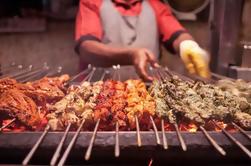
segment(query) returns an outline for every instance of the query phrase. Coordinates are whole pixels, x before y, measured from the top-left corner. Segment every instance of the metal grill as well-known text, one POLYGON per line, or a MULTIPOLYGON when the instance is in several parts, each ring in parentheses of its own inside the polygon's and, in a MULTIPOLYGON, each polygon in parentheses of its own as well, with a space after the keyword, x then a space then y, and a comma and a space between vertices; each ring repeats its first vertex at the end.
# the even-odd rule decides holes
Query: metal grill
MULTIPOLYGON (((151 131, 141 131, 139 122, 136 116, 136 131, 119 131, 119 126, 117 122, 114 131, 104 132, 106 131, 98 131, 100 120, 97 121, 92 132, 81 131, 85 121, 83 120, 78 128, 75 132, 71 131, 71 124, 68 125, 64 132, 51 132, 48 124, 42 132, 23 132, 17 133, 13 132, 3 133, 0 134, 0 155, 1 156, 0 162, 26 165, 30 164, 63 165, 66 163, 73 164, 80 164, 91 162, 101 163, 108 160, 117 163, 134 163, 129 159, 143 163, 151 158, 158 159, 160 165, 164 163, 173 162, 172 158, 178 160, 182 158, 183 161, 177 161, 181 163, 188 161, 192 164, 206 159, 212 162, 237 161, 244 163, 250 162, 251 156, 251 152, 247 149, 251 147, 251 132, 244 130, 235 123, 231 124, 239 131, 231 133, 219 126, 222 132, 211 131, 207 131, 203 126, 199 126, 200 131, 193 133, 180 131, 177 123, 172 124, 176 131, 165 131, 164 126, 164 119, 161 120, 161 126, 156 126, 152 117, 150 119, 153 127, 151 131)), ((51 69, 47 64, 38 67, 30 66, 24 67, 14 63, 2 70, 7 71, 14 68, 14 72, 6 72, 0 78, 8 77, 12 77, 21 82, 25 82, 37 79, 46 76, 53 76, 61 73, 62 68, 51 69)), ((69 85, 78 84, 84 81, 92 82, 98 80, 104 80, 109 79, 121 80, 120 66, 115 66, 111 69, 96 68, 89 66, 86 70, 72 77, 67 84, 69 85)), ((182 75, 173 72, 164 67, 157 69, 150 69, 151 73, 160 81, 176 74, 185 80, 192 81, 195 79, 206 82, 214 82, 214 80, 202 80, 197 77, 191 75, 192 79, 182 75)), ((14 118, 10 123, 1 127, 0 131, 16 120, 14 118)), ((220 79, 224 77, 213 74, 214 79, 220 79)))

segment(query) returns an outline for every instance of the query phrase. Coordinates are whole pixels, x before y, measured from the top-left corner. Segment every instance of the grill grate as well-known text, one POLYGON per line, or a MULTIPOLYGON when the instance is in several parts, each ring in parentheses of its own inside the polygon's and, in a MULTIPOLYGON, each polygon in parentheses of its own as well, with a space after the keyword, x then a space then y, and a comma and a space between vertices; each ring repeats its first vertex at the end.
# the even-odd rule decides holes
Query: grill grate
MULTIPOLYGON (((217 151, 220 156, 224 156, 229 153, 231 154, 231 148, 235 149, 230 141, 231 141, 236 145, 251 159, 251 152, 246 148, 251 146, 250 137, 251 132, 243 130, 241 127, 234 123, 232 124, 239 131, 231 134, 221 127, 221 132, 216 132, 206 131, 203 126, 199 126, 200 131, 193 133, 179 131, 178 122, 173 124, 176 132, 167 132, 164 128, 164 119, 161 120, 161 126, 156 126, 152 116, 150 119, 153 127, 153 131, 140 131, 140 124, 136 115, 136 131, 127 132, 119 131, 119 126, 118 121, 113 132, 98 132, 100 119, 97 121, 93 132, 80 132, 85 122, 84 120, 83 120, 76 132, 70 132, 71 124, 69 124, 64 132, 51 132, 48 125, 43 132, 2 133, 0 136, 0 146, 4 149, 13 149, 13 147, 21 149, 31 149, 27 156, 25 158, 22 163, 24 165, 28 165, 34 156, 34 154, 42 149, 52 150, 54 152, 50 161, 50 165, 56 165, 58 160, 58 165, 64 165, 70 155, 77 156, 79 155, 79 150, 87 149, 84 157, 82 156, 86 161, 90 159, 93 149, 96 153, 95 144, 100 149, 104 150, 113 147, 115 157, 121 157, 120 149, 122 148, 130 151, 138 146, 139 149, 143 148, 148 152, 150 148, 154 152, 158 149, 158 155, 170 149, 175 149, 174 153, 183 154, 177 149, 181 148, 186 155, 186 151, 194 150, 203 152, 205 147, 209 148, 212 147, 217 151), (20 138, 15 144, 14 142, 16 138, 20 138), (161 127, 161 131, 158 131, 157 127, 161 127), (28 137, 30 142, 26 142, 28 137), (64 153, 60 153, 65 149, 64 153), (4 141, 8 144, 3 144, 4 141), (35 143, 32 147, 33 141, 35 143), (162 144, 163 148, 160 148, 162 144)), ((22 82, 30 81, 38 77, 49 76, 60 74, 63 69, 60 67, 54 71, 46 65, 41 66, 43 67, 35 68, 33 66, 23 69, 23 68, 13 73, 4 74, 1 78, 7 77, 7 76, 15 78, 22 82)), ((72 85, 78 83, 80 77, 81 83, 85 81, 92 82, 94 76, 97 71, 97 68, 89 66, 86 70, 72 77, 66 85, 72 85)), ((121 80, 120 71, 120 66, 114 66, 112 72, 103 69, 103 70, 100 80, 105 80, 106 76, 112 74, 110 78, 117 80, 121 80)), ((173 76, 173 73, 166 68, 162 68, 158 69, 151 69, 151 73, 157 77, 160 82, 162 79, 173 76)), ((0 131, 15 121, 15 118, 6 125, 1 127, 0 131)), ((194 81, 191 79, 182 75, 178 75, 185 80, 194 81)), ((221 76, 213 75, 218 78, 221 76)), ((132 157, 131 155, 127 154, 128 157, 132 157)), ((99 153, 100 156, 105 153, 99 153)), ((199 80, 205 82, 206 80, 199 80)), ((15 65, 10 66, 14 67, 15 65)))

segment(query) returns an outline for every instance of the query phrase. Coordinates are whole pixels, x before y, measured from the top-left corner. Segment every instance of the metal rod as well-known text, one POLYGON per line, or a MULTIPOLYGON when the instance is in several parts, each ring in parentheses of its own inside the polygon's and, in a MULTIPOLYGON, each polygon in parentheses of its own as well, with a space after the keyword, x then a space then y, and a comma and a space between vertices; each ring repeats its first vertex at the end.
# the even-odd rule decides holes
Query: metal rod
POLYGON ((222 130, 223 133, 234 143, 247 155, 248 155, 249 158, 251 158, 251 153, 245 146, 240 143, 242 142, 240 142, 227 131, 216 123, 214 122, 215 125, 222 130))
POLYGON ((93 68, 92 69, 88 75, 80 82, 81 86, 85 81, 91 82, 90 81, 92 77, 94 72, 95 72, 96 68, 95 67, 93 68))
POLYGON ((251 136, 247 134, 245 130, 240 127, 240 126, 233 122, 232 123, 234 126, 236 128, 246 137, 250 140, 251 140, 251 136))
POLYGON ((88 67, 88 68, 79 73, 71 78, 66 84, 68 84, 68 85, 74 81, 75 80, 82 75, 86 74, 87 73, 91 70, 91 67, 88 67))
POLYGON ((62 150, 63 145, 66 139, 70 129, 71 125, 71 123, 69 123, 66 129, 62 138, 61 139, 60 143, 59 143, 55 152, 50 162, 50 165, 52 166, 56 165, 56 163, 58 159, 60 156, 60 154, 62 150))
POLYGON ((58 164, 58 166, 63 166, 68 157, 69 154, 73 147, 75 143, 82 128, 85 121, 85 119, 83 119, 80 125, 74 135, 66 150, 64 151, 63 155, 58 164))
POLYGON ((41 77, 45 76, 45 73, 48 71, 46 70, 42 70, 40 71, 35 73, 29 74, 31 75, 24 77, 26 78, 20 79, 16 79, 19 81, 22 83, 23 83, 34 80, 34 79, 38 77, 43 78, 41 77))
POLYGON ((138 118, 139 117, 135 116, 136 129, 137 141, 138 147, 141 147, 142 145, 140 132, 140 128, 138 118))
POLYGON ((91 139, 87 150, 85 154, 85 160, 88 161, 89 160, 91 156, 92 150, 95 140, 96 136, 100 121, 100 119, 97 120, 99 121, 97 121, 94 129, 93 134, 91 139))
POLYGON ((109 74, 109 71, 105 70, 102 75, 100 79, 100 81, 103 81, 105 77, 106 74, 109 74))
POLYGON ((172 124, 174 125, 178 138, 179 141, 184 152, 185 151, 187 150, 187 147, 183 138, 179 130, 177 123, 172 124))
POLYGON ((13 118, 11 121, 4 125, 0 128, 0 132, 2 132, 2 130, 6 128, 13 123, 16 119, 17 118, 13 118))
POLYGON ((116 123, 115 138, 115 157, 119 157, 120 153, 119 138, 119 124, 117 121, 116 123))
POLYGON ((94 66, 90 74, 90 76, 87 81, 90 82, 91 82, 92 79, 96 70, 96 68, 94 66))
POLYGON ((222 155, 225 156, 226 154, 225 150, 218 145, 217 143, 209 134, 205 129, 204 127, 200 126, 199 127, 200 129, 204 134, 213 147, 222 155))
POLYGON ((45 66, 47 67, 43 67, 43 68, 32 71, 29 72, 23 75, 21 75, 14 78, 17 80, 18 80, 22 81, 26 79, 31 79, 31 77, 33 77, 43 73, 44 72, 49 70, 49 67, 45 66))
POLYGON ((23 161, 22 164, 23 165, 28 165, 29 162, 36 151, 42 142, 48 132, 50 128, 50 127, 48 124, 45 128, 44 132, 42 134, 35 144, 30 151, 23 161))
POLYGON ((63 68, 60 66, 58 67, 55 69, 54 69, 46 74, 45 76, 47 77, 56 76, 61 73, 63 68))
POLYGON ((32 70, 33 66, 31 64, 29 67, 20 71, 15 71, 11 73, 0 76, 0 78, 10 77, 14 78, 28 73, 32 70))
POLYGON ((225 79, 233 81, 235 81, 235 80, 229 77, 228 77, 214 73, 211 73, 211 75, 219 80, 221 79, 225 79))
POLYGON ((164 119, 161 120, 162 136, 163 142, 163 147, 164 149, 168 149, 168 147, 166 135, 164 125, 164 119))
POLYGON ((158 145, 162 144, 160 143, 160 139, 157 128, 152 116, 150 116, 150 119, 152 123, 155 135, 156 139, 156 141, 157 145, 158 145))

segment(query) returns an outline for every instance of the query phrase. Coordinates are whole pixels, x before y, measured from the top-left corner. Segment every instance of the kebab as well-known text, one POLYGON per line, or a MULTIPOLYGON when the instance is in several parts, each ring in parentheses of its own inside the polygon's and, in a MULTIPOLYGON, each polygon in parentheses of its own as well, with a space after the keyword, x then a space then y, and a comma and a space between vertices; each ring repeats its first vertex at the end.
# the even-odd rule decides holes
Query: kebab
POLYGON ((0 80, 0 107, 1 121, 7 118, 15 118, 24 125, 32 129, 36 129, 41 122, 42 124, 42 118, 47 111, 46 106, 47 102, 53 102, 64 96, 63 87, 64 82, 70 77, 67 75, 63 75, 59 77, 50 78, 46 77, 40 80, 23 84, 19 83, 15 80, 10 78, 5 78, 0 80), (55 90, 60 91, 60 93, 55 93, 55 90))
POLYGON ((240 124, 241 126, 246 128, 250 128, 250 121, 248 117, 250 116, 250 104, 244 98, 240 98, 228 92, 221 91, 218 87, 208 84, 204 84, 200 82, 194 83, 184 81, 175 76, 168 80, 164 80, 161 84, 154 83, 154 85, 151 92, 157 101, 159 100, 164 104, 164 99, 168 107, 163 109, 161 107, 157 107, 156 111, 159 116, 163 116, 171 122, 173 121, 172 117, 177 117, 183 121, 189 120, 188 121, 197 123, 198 125, 202 125, 213 119, 221 121, 226 121, 233 120, 240 124), (170 114, 176 116, 166 116, 170 114), (243 121, 243 117, 245 117, 245 121, 243 121))
POLYGON ((116 122, 118 122, 120 127, 125 129, 127 125, 127 118, 125 114, 124 109, 126 104, 125 97, 125 84, 119 81, 109 80, 103 84, 103 89, 101 93, 98 96, 97 104, 95 108, 94 115, 94 121, 98 121, 100 118, 100 127, 98 127, 102 130, 112 130, 115 128, 116 122))
POLYGON ((79 126, 82 120, 84 119, 88 122, 91 123, 93 120, 93 109, 95 108, 96 104, 97 95, 99 94, 102 88, 103 81, 100 81, 96 82, 92 85, 91 86, 90 82, 84 81, 81 86, 75 87, 70 87, 67 95, 61 100, 50 107, 50 113, 46 116, 48 120, 49 125, 51 126, 52 130, 61 130, 65 128, 69 123, 73 124, 74 127, 79 126))
POLYGON ((150 117, 151 116, 155 116, 155 102, 146 89, 146 87, 144 83, 140 80, 127 80, 126 82, 125 80, 127 97, 126 96, 127 105, 125 109, 127 116, 129 125, 131 129, 135 129, 136 127, 136 118, 134 117, 137 117, 141 126, 144 130, 151 128, 150 117))

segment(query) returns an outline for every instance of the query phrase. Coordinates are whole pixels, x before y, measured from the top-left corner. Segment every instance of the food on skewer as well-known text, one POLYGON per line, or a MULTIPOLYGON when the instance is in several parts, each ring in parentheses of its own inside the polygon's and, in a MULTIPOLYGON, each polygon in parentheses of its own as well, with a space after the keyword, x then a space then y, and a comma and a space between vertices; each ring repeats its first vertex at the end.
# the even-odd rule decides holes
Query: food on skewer
POLYGON ((121 129, 125 129, 126 126, 127 128, 127 118, 124 109, 126 105, 125 95, 125 84, 119 81, 118 81, 109 80, 104 82, 103 88, 100 94, 98 95, 97 100, 97 104, 94 111, 94 121, 96 121, 100 118, 100 125, 99 129, 102 130, 114 130, 116 122, 118 122, 121 129))
POLYGON ((15 89, 10 89, 10 90, 3 92, 0 96, 0 112, 1 118, 9 119, 13 118, 17 118, 21 123, 29 127, 34 129, 40 124, 41 120, 39 109, 33 100, 24 94, 20 91, 15 89))
POLYGON ((138 117, 141 128, 144 130, 151 128, 151 125, 150 116, 155 116, 155 102, 148 92, 144 83, 140 80, 127 80, 126 82, 125 80, 127 97, 126 96, 127 105, 125 109, 127 116, 130 129, 135 129, 136 126, 135 121, 135 116, 137 116, 138 117))
POLYGON ((240 97, 245 97, 250 104, 251 102, 251 82, 246 82, 243 80, 239 79, 235 81, 228 80, 226 79, 222 79, 224 80, 219 80, 216 85, 221 89, 221 90, 230 92, 240 97))
POLYGON ((82 119, 84 119, 89 122, 93 120, 93 110, 95 106, 97 96, 100 92, 101 91, 103 82, 99 81, 100 82, 96 82, 92 85, 88 82, 84 82, 78 87, 73 88, 73 87, 69 88, 68 94, 61 100, 50 107, 50 113, 46 116, 48 120, 49 125, 51 126, 52 130, 62 130, 70 123, 74 125, 72 126, 77 126, 81 123, 82 119))
POLYGON ((247 128, 251 128, 251 119, 250 121, 251 113, 251 106, 245 98, 241 98, 226 91, 225 92, 221 90, 216 86, 208 84, 204 84, 200 82, 193 83, 181 80, 176 75, 169 80, 165 80, 160 83, 156 82, 153 85, 151 89, 151 93, 157 102, 159 99, 163 104, 164 100, 168 107, 166 113, 159 107, 156 108, 157 115, 166 117, 171 122, 173 121, 172 117, 166 115, 175 115, 179 120, 184 121, 190 121, 195 123, 199 125, 202 125, 213 119, 226 122, 235 121, 243 127, 247 128))
POLYGON ((43 116, 46 114, 47 110, 46 104, 52 103, 64 97, 63 86, 64 82, 69 79, 69 75, 61 75, 63 76, 51 78, 45 77, 43 79, 32 82, 24 83, 25 84, 19 83, 14 79, 8 78, 0 79, 0 113, 1 111, 0 122, 7 118, 11 119, 16 118, 18 122, 20 122, 26 126, 30 128, 35 129, 39 128, 41 123, 43 123, 43 116))

